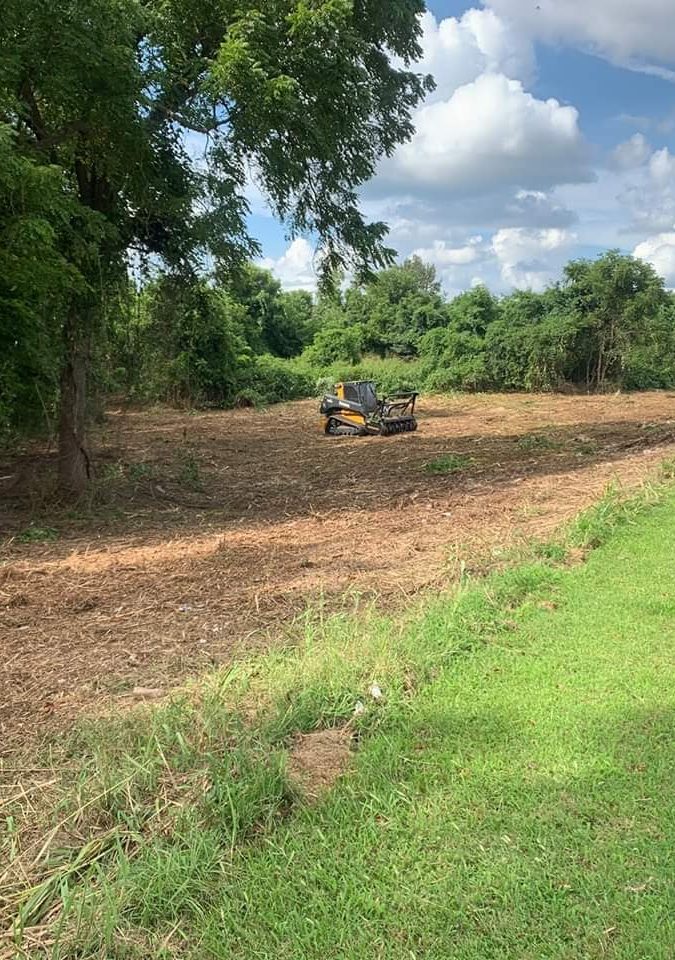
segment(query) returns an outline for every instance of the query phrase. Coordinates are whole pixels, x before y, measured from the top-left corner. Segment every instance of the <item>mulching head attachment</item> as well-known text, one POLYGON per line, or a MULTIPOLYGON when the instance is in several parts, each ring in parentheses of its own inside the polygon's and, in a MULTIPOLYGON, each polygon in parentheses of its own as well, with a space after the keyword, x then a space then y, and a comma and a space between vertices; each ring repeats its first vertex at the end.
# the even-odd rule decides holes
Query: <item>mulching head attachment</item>
POLYGON ((418 425, 415 416, 415 408, 418 392, 395 394, 382 400, 379 423, 381 434, 385 436, 398 433, 411 432, 415 431, 418 425))

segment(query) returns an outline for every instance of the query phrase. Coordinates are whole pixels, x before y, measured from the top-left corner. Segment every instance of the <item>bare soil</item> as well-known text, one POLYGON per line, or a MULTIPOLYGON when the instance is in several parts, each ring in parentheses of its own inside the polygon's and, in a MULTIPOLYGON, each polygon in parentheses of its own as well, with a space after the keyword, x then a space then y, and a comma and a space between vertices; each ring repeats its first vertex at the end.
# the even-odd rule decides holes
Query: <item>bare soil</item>
POLYGON ((675 455, 675 393, 592 396, 485 395, 422 399, 418 433, 385 438, 328 438, 321 435, 316 401, 281 405, 262 411, 184 413, 164 409, 112 410, 95 438, 97 476, 90 500, 75 507, 58 503, 53 494, 54 453, 34 445, 0 464, 0 753, 9 754, 38 734, 61 729, 80 713, 97 714, 134 702, 134 690, 168 691, 201 670, 282 641, 295 614, 320 598, 330 606, 355 593, 385 604, 405 603, 416 592, 450 583, 463 563, 473 568, 523 538, 544 537, 596 498, 613 478, 630 485, 644 479, 662 459, 675 455), (447 454, 465 458, 459 471, 445 475, 429 473, 426 465, 447 454))
POLYGON ((297 738, 289 755, 289 773, 291 778, 309 801, 318 799, 329 790, 348 768, 351 757, 351 745, 352 739, 349 730, 342 727, 322 730, 317 730, 297 738))

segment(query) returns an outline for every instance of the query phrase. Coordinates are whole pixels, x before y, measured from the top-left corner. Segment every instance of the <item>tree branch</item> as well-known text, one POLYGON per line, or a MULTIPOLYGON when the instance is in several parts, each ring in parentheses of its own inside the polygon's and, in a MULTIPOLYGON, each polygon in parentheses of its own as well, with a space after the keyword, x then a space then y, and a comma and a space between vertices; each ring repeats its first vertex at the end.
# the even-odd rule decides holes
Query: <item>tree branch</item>
POLYGON ((188 130, 208 136, 210 133, 214 133, 230 123, 231 115, 228 110, 227 116, 220 120, 214 116, 213 120, 208 123, 201 123, 193 119, 186 118, 179 109, 171 107, 160 102, 155 102, 151 107, 148 118, 151 123, 157 122, 157 115, 161 114, 166 120, 174 122, 188 130))
POLYGON ((19 96, 26 108, 24 116, 25 124, 32 133, 35 139, 35 145, 41 150, 51 150, 75 135, 85 135, 88 131, 88 127, 80 120, 72 121, 66 124, 59 130, 50 132, 41 112, 40 107, 29 80, 25 79, 19 90, 19 96))
POLYGON ((19 92, 19 96, 24 103, 27 109, 26 123, 33 132, 38 142, 42 142, 47 137, 48 133, 47 128, 42 117, 40 109, 28 78, 21 85, 19 92))

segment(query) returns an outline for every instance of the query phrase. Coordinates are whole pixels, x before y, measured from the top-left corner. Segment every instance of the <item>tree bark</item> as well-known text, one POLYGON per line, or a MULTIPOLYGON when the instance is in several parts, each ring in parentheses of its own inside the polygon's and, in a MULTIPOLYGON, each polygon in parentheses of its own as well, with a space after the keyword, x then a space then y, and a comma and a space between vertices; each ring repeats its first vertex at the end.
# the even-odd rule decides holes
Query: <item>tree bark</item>
POLYGON ((58 467, 59 486, 66 492, 72 494, 79 494, 84 491, 90 478, 90 460, 86 445, 86 400, 87 352, 74 333, 71 324, 66 324, 64 354, 61 374, 58 467))

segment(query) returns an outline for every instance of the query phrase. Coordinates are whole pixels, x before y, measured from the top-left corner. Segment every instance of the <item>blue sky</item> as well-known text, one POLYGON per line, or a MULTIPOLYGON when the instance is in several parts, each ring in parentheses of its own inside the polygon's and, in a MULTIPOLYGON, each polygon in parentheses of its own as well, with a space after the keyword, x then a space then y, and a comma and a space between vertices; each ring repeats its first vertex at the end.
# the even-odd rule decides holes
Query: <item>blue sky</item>
MULTIPOLYGON (((415 253, 434 263, 449 294, 483 281, 499 292, 522 286, 542 290, 572 256, 592 256, 612 246, 650 260, 670 285, 675 285, 675 35, 672 0, 476 0, 475 4, 431 0, 424 22, 422 69, 435 75, 438 89, 415 113, 416 136, 385 163, 363 191, 363 207, 368 216, 390 224, 390 241, 402 258, 415 253)), ((291 241, 254 195, 251 229, 264 245, 264 264, 274 270, 286 287, 313 287, 313 246, 307 237, 291 241)))

